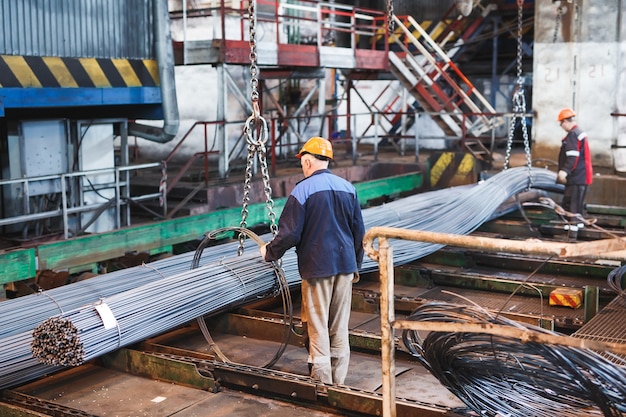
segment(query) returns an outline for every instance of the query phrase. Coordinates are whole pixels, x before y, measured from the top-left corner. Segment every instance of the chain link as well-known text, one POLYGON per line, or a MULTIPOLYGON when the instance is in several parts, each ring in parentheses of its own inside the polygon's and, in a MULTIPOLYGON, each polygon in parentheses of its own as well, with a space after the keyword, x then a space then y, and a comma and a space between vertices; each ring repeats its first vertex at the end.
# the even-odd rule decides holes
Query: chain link
MULTIPOLYGON (((273 235, 277 235, 278 229, 272 196, 272 192, 267 162, 265 145, 268 139, 268 129, 267 122, 261 115, 259 103, 258 78, 259 71, 257 64, 256 41, 256 0, 249 0, 248 6, 249 24, 250 62, 252 114, 247 120, 243 130, 248 146, 247 160, 245 172, 240 228, 247 228, 247 219, 249 214, 250 194, 255 158, 258 158, 261 168, 266 205, 270 222, 270 229, 273 235)), ((238 255, 242 255, 244 251, 245 233, 240 233, 238 237, 239 241, 238 255)))
MULTIPOLYGON (((274 211, 274 204, 267 161, 266 143, 268 139, 268 128, 266 120, 261 116, 256 117, 252 114, 248 119, 244 127, 244 133, 248 146, 247 162, 246 166, 244 182, 244 190, 242 202, 242 218, 240 223, 240 227, 247 228, 247 218, 249 214, 250 193, 253 174, 253 169, 255 158, 258 158, 260 164, 267 210, 270 223, 270 230, 274 236, 278 233, 278 227, 276 221, 276 215, 274 211), (258 132, 258 136, 255 140, 255 132, 258 132)), ((245 234, 239 233, 239 240, 238 255, 243 254, 244 248, 245 234)))
POLYGON ((394 34, 395 28, 394 13, 393 4, 393 0, 387 0, 386 7, 387 5, 387 26, 388 36, 392 36, 394 34))
POLYGON ((558 38, 558 32, 559 32, 562 19, 563 11, 564 6, 561 5, 559 0, 559 4, 556 9, 555 24, 555 26, 553 36, 553 43, 556 43, 558 38))
POLYGON ((523 29, 522 25, 523 17, 523 6, 524 0, 517 0, 518 11, 517 18, 517 50, 516 63, 517 67, 516 76, 516 85, 512 103, 514 114, 510 121, 504 166, 504 170, 508 169, 510 161, 513 138, 514 137, 516 121, 519 119, 524 143, 524 149, 526 158, 526 162, 528 170, 529 186, 532 186, 532 177, 531 175, 532 163, 530 147, 530 143, 528 135, 526 115, 526 105, 523 82, 522 69, 522 39, 523 29))
POLYGON ((249 0, 248 7, 249 29, 249 38, 250 52, 249 56, 250 64, 250 71, 251 79, 250 83, 251 89, 251 97, 253 104, 253 108, 256 104, 258 105, 253 109, 258 117, 258 107, 259 96, 258 87, 259 83, 258 76, 259 72, 257 64, 256 39, 256 25, 257 21, 256 12, 256 0, 249 0))

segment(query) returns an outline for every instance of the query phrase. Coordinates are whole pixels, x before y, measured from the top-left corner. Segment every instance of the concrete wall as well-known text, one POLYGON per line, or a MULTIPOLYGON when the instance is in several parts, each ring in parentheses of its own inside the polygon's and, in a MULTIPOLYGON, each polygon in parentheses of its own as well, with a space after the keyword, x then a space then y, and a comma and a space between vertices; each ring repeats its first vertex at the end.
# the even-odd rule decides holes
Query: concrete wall
POLYGON ((619 162, 613 146, 619 142, 626 142, 624 136, 626 120, 611 115, 615 112, 625 112, 624 86, 626 81, 624 59, 625 41, 622 27, 626 4, 621 0, 577 0, 567 1, 537 0, 535 4, 535 34, 532 108, 535 114, 533 157, 556 159, 564 133, 556 120, 558 112, 565 107, 571 107, 577 112, 579 125, 589 135, 594 164, 600 170, 611 172, 626 168, 624 163, 619 162), (557 17, 557 8, 560 4, 563 13, 559 21, 557 17))

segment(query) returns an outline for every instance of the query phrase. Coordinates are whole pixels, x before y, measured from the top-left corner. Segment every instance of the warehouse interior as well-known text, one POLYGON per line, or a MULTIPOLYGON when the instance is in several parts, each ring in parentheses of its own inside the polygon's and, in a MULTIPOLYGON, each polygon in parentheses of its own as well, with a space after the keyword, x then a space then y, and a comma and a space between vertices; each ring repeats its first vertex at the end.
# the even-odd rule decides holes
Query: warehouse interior
POLYGON ((0 415, 5 416, 381 416, 626 416, 626 152, 626 31, 626 7, 621 0, 328 0, 0 0, 2 40, 0 44, 0 346, 0 415), (290 249, 278 262, 265 262, 258 249, 276 236, 282 211, 304 174, 297 155, 312 136, 326 138, 332 145, 331 172, 354 184, 365 225, 364 260, 352 288, 349 327, 350 367, 344 384, 326 384, 310 377, 297 250, 290 249), (564 209, 559 152, 566 136, 560 116, 567 109, 588 138, 593 173, 581 214, 564 209))

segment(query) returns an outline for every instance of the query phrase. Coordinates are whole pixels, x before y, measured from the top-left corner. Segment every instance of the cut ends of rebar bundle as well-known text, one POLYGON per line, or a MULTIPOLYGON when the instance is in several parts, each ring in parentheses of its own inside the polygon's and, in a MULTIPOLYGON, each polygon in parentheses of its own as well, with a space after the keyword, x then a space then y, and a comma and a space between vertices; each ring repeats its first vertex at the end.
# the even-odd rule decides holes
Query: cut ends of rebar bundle
POLYGON ((77 329, 70 319, 59 317, 53 317, 46 320, 33 330, 31 348, 33 356, 41 362, 48 365, 59 366, 77 366, 84 363, 85 353, 83 344, 80 339, 77 329))

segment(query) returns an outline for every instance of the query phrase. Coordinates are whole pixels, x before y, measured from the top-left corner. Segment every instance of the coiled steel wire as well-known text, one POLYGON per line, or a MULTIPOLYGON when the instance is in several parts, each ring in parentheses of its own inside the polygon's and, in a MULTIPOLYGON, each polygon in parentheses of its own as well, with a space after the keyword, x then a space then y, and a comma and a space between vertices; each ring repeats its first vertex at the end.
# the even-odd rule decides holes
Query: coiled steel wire
MULTIPOLYGON (((279 348, 272 358, 262 367, 266 368, 270 368, 279 360, 287 346, 289 341, 293 326, 293 307, 289 287, 289 283, 286 278, 282 266, 282 261, 271 263, 277 278, 278 288, 281 296, 283 308, 283 320, 284 326, 283 339, 279 348)), ((237 231, 241 242, 243 237, 248 237, 259 245, 260 248, 265 242, 260 237, 250 230, 239 227, 232 227, 219 229, 207 234, 201 242, 196 250, 192 264, 192 269, 197 268, 200 262, 202 253, 209 243, 222 233, 233 231, 237 231)), ((214 341, 211 336, 204 317, 198 317, 197 320, 200 329, 203 335, 218 357, 224 362, 231 362, 229 358, 225 355, 214 341)), ((238 249, 242 248, 241 244, 238 249)))
POLYGON ((626 273, 626 264, 616 268, 610 272, 607 278, 608 284, 613 291, 617 294, 622 297, 626 296, 626 289, 623 288, 623 284, 625 281, 624 277, 626 273))
MULTIPOLYGON (((596 415, 621 416, 626 412, 626 361, 616 364, 589 350, 530 342, 522 343, 517 339, 478 333, 458 332, 430 332, 423 339, 416 331, 404 330, 402 338, 409 351, 444 385, 476 413, 487 416, 530 416, 545 417, 557 415, 580 416, 596 415)), ((529 329, 543 333, 556 334, 539 327, 521 323, 487 312, 481 308, 444 303, 427 303, 416 309, 406 320, 464 323, 489 323, 529 329)))
MULTIPOLYGON (((54 371, 58 368, 42 364, 32 357, 30 350, 31 332, 38 324, 50 317, 76 309, 81 306, 125 292, 142 285, 182 273, 188 270, 194 253, 188 253, 171 257, 160 261, 107 274, 40 293, 0 303, 0 320, 11 325, 0 328, 0 388, 28 381, 54 371)), ((469 233, 486 221, 498 215, 497 209, 506 199, 525 189, 528 183, 528 170, 524 167, 509 169, 497 174, 480 184, 456 187, 423 193, 364 210, 363 215, 366 227, 385 226, 438 231, 453 233, 469 233)), ((394 241, 394 262, 398 265, 417 259, 437 250, 440 245, 401 241, 394 241)), ((212 246, 203 254, 202 266, 236 254, 237 242, 212 246)), ((295 254, 292 249, 283 257, 283 269, 290 286, 299 285, 295 254)), ((532 184, 536 187, 554 187, 555 173, 542 169, 532 169, 532 184)), ((377 264, 369 259, 365 259, 360 273, 377 270, 377 264)), ((271 234, 261 236, 265 240, 271 240, 271 234)))

